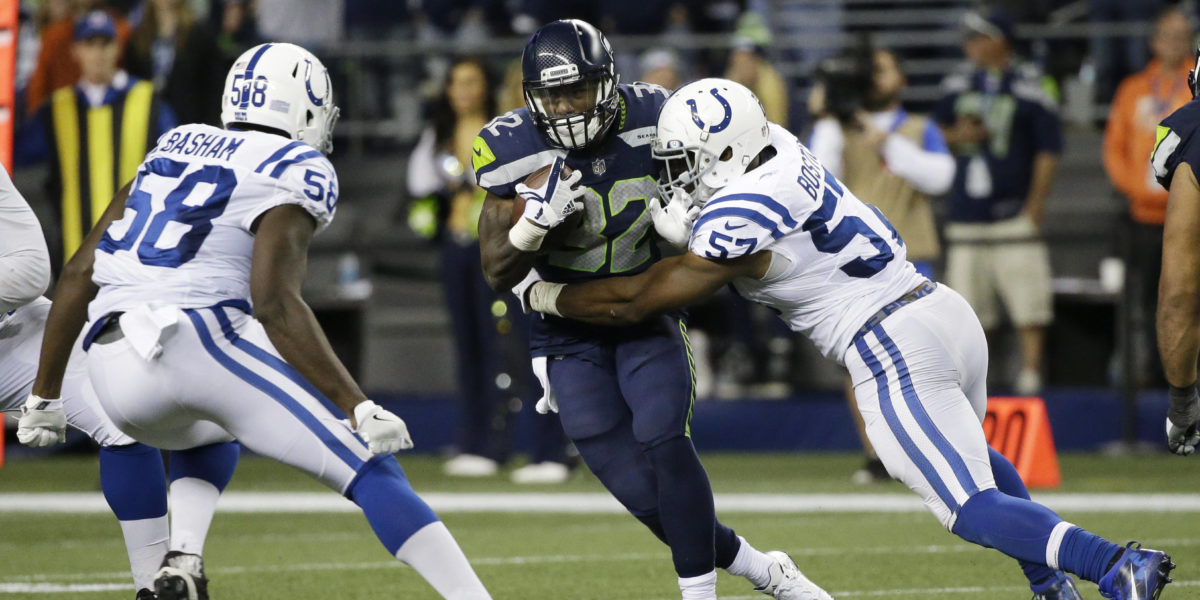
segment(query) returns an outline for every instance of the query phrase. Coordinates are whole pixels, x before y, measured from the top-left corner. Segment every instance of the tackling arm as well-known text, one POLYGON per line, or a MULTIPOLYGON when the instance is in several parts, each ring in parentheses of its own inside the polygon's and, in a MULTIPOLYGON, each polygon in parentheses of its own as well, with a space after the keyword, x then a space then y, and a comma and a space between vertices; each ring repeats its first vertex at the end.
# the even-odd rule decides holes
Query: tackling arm
POLYGON ((564 286, 539 282, 529 291, 532 309, 590 323, 606 325, 627 325, 639 322, 667 311, 683 307, 706 298, 737 277, 762 278, 770 264, 770 253, 763 252, 731 260, 709 260, 690 253, 662 260, 643 273, 630 277, 618 277, 564 286))
POLYGON ((521 252, 509 242, 509 231, 512 221, 513 201, 488 192, 479 219, 478 228, 482 265, 485 278, 489 286, 495 291, 507 291, 522 281, 532 267, 536 256, 536 252, 521 252))

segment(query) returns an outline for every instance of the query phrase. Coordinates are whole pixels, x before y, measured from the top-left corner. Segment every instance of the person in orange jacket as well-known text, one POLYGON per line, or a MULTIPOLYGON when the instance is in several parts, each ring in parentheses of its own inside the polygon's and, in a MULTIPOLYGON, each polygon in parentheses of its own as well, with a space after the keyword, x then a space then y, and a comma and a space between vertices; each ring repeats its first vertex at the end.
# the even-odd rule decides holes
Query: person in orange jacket
POLYGON ((1155 363, 1154 310, 1157 297, 1167 193, 1155 180, 1149 158, 1160 140, 1156 134, 1156 124, 1191 99, 1187 76, 1195 32, 1189 16, 1180 9, 1172 7, 1159 13, 1150 43, 1154 58, 1145 69, 1125 79, 1120 85, 1113 102, 1105 135, 1103 159, 1106 172, 1117 191, 1128 199, 1130 220, 1129 250, 1126 256, 1126 284, 1131 307, 1131 331, 1135 332, 1133 342, 1136 369, 1133 375, 1140 386, 1156 382, 1161 376, 1161 368, 1155 363))

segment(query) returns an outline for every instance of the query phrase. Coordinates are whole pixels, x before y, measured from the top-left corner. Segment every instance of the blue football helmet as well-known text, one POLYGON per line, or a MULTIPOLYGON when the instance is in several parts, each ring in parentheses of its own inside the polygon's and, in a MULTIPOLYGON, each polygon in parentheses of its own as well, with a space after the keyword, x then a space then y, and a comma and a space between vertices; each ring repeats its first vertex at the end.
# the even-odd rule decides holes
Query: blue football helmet
POLYGON ((525 47, 522 62, 524 96, 532 118, 551 144, 568 149, 583 148, 602 138, 617 116, 619 101, 617 91, 619 77, 615 72, 613 55, 609 43, 598 29, 580 19, 554 21, 536 31, 525 47))

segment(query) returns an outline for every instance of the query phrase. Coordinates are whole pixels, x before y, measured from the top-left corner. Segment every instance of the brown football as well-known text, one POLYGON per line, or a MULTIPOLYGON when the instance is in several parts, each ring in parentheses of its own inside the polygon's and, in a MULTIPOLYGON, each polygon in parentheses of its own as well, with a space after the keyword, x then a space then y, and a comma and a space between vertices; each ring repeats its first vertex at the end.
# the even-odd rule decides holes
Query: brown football
MULTIPOLYGON (((561 224, 550 231, 543 240, 541 247, 543 251, 553 249, 561 246, 566 237, 577 228, 583 216, 584 210, 580 210, 570 216, 561 224)), ((549 174, 552 165, 547 165, 530 174, 524 181, 525 185, 531 188, 537 188, 544 184, 549 174)), ((524 198, 518 194, 514 197, 512 209, 511 225, 515 225, 523 215, 526 202, 524 198)), ((560 179, 567 179, 573 171, 569 166, 564 165, 560 175, 560 179)))

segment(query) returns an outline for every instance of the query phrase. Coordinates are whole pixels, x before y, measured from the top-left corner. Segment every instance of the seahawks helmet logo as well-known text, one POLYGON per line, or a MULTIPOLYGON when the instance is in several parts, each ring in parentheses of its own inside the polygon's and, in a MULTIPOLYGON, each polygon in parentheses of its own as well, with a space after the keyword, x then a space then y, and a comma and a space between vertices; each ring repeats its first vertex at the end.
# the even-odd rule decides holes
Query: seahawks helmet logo
MULTIPOLYGON (((713 125, 706 130, 709 133, 717 133, 722 131, 727 128, 731 120, 732 114, 732 109, 728 101, 719 94, 717 88, 713 88, 710 92, 722 106, 724 110, 724 118, 720 123, 713 125)), ((705 130, 706 125, 703 120, 699 117, 695 99, 690 99, 685 102, 690 106, 692 120, 700 129, 705 130)))

